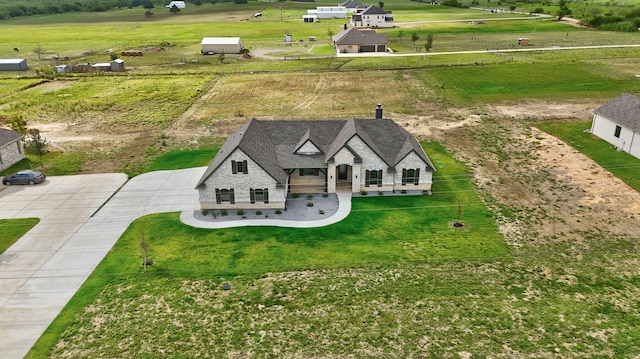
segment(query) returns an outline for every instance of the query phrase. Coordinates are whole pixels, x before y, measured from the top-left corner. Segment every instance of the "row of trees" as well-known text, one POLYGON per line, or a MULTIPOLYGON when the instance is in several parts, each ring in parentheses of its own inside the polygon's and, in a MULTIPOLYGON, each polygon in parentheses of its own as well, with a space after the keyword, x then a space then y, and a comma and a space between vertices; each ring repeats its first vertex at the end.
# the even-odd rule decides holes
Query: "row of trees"
MULTIPOLYGON (((43 0, 32 3, 20 3, 16 2, 0 5, 0 19, 38 15, 56 14, 74 12, 102 12, 117 9, 142 7, 146 9, 151 9, 157 7, 164 7, 170 1, 156 1, 155 3, 151 0, 79 0, 72 3, 68 3, 56 1, 43 0)), ((200 6, 206 3, 224 3, 226 0, 195 0, 191 2, 196 6, 200 6)), ((237 3, 247 3, 247 0, 232 0, 237 3)))

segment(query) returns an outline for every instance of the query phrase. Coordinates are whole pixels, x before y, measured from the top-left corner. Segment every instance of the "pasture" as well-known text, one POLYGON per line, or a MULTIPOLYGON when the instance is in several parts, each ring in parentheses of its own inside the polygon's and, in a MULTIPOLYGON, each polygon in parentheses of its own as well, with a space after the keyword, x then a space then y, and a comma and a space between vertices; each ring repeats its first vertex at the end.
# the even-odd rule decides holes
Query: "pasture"
MULTIPOLYGON (((57 149, 46 162, 49 174, 124 171, 132 175, 149 170, 205 165, 227 135, 250 118, 296 119, 369 118, 376 103, 385 105, 385 114, 424 140, 428 153, 441 159, 444 168, 435 173, 434 196, 393 198, 376 196, 354 199, 354 211, 345 222, 317 230, 252 229, 196 230, 179 224, 177 214, 154 215, 135 222, 33 349, 28 358, 195 357, 430 357, 614 357, 639 355, 638 346, 638 222, 627 206, 637 192, 616 192, 624 188, 608 176, 606 197, 598 185, 608 172, 583 163, 584 156, 567 150, 554 138, 535 129, 536 118, 510 118, 495 108, 534 105, 573 104, 592 107, 622 92, 639 92, 637 73, 640 52, 637 48, 464 54, 371 58, 338 58, 329 53, 329 32, 339 32, 343 19, 303 25, 299 18, 311 4, 253 3, 246 5, 221 4, 192 7, 174 16, 160 8, 147 20, 139 8, 92 14, 65 14, 3 21, 0 30, 0 57, 13 57, 16 45, 37 72, 0 74, 0 115, 21 115, 56 141, 57 149), (53 76, 54 54, 75 62, 108 61, 108 52, 150 47, 163 47, 162 51, 145 51, 143 58, 125 58, 128 71, 122 74, 53 76), (265 56, 248 60, 199 55, 199 40, 204 36, 242 36, 250 50, 270 50, 265 56), (140 232, 149 233, 154 266, 142 274, 138 241, 140 232), (448 228, 460 203, 465 229, 448 228), (289 47, 280 44, 286 32, 303 41, 289 47), (302 56, 300 61, 278 61, 287 54, 302 56), (40 60, 32 50, 38 45, 45 50, 40 60), (259 8, 266 15, 256 20, 251 16, 259 8), (220 289, 224 282, 233 284, 230 292, 220 289), (581 164, 568 173, 565 164, 581 164)), ((567 46, 634 43, 634 34, 591 31, 525 15, 503 14, 477 25, 469 22, 486 18, 488 11, 448 8, 407 1, 389 1, 385 6, 401 26, 387 31, 393 49, 406 54, 414 51, 411 34, 420 35, 415 47, 422 47, 427 34, 434 34, 434 53, 514 47, 518 37, 530 37, 533 46, 567 46), (515 16, 523 20, 496 19, 515 16)), ((622 167, 619 177, 634 176, 622 167)))

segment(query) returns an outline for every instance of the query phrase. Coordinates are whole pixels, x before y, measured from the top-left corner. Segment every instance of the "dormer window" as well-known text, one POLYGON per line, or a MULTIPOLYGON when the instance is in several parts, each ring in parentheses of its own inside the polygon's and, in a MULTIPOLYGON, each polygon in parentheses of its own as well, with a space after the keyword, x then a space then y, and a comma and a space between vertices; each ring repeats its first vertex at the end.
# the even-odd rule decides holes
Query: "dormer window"
POLYGON ((248 174, 247 160, 241 161, 233 161, 232 159, 231 163, 232 169, 232 173, 235 174, 241 173, 242 174, 248 174))

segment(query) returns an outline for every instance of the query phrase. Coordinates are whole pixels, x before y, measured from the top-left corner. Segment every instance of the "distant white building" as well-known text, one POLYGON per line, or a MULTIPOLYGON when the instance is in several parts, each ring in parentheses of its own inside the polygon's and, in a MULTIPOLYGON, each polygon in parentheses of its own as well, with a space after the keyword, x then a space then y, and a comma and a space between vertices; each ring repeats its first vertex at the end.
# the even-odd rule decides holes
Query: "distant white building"
POLYGON ((27 63, 26 59, 0 59, 0 71, 23 71, 28 69, 27 63))
POLYGON ((183 1, 171 1, 167 6, 166 4, 166 8, 171 8, 175 5, 176 7, 180 9, 184 9, 186 6, 185 2, 183 1))
POLYGON ((341 6, 325 7, 320 6, 313 9, 307 10, 307 15, 303 15, 303 22, 315 22, 321 19, 326 19, 347 18, 347 14, 348 10, 345 6, 341 6))
POLYGON ((222 53, 229 54, 235 54, 239 53, 244 49, 242 41, 239 37, 204 37, 201 43, 201 53, 204 55, 210 55, 222 53))

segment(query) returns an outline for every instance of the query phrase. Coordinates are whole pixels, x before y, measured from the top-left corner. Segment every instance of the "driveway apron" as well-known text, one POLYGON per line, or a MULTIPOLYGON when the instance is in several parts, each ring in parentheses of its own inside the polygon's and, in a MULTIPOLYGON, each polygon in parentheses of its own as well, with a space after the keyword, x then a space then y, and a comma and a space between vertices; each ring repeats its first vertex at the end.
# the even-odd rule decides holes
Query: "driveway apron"
POLYGON ((123 233, 132 221, 147 214, 166 212, 194 210, 199 208, 198 193, 193 187, 204 172, 205 168, 194 168, 184 170, 151 172, 136 177, 127 182, 125 174, 104 174, 51 177, 42 185, 9 187, 0 193, 0 219, 36 217, 42 219, 36 226, 0 256, 0 351, 2 358, 23 358, 123 233), (113 195, 125 183, 123 187, 113 195))

